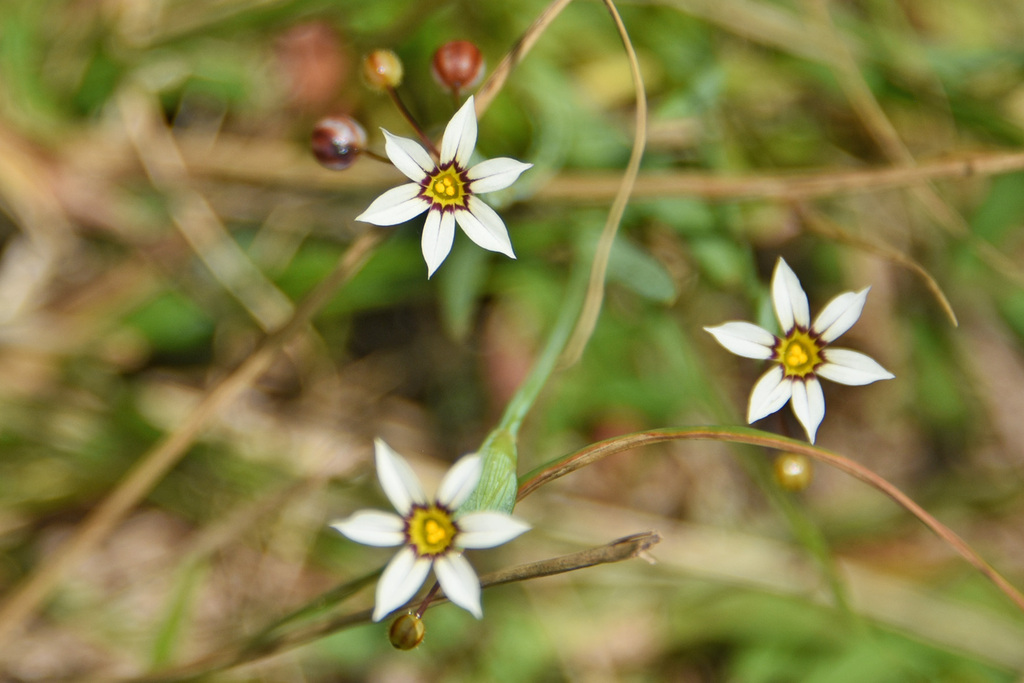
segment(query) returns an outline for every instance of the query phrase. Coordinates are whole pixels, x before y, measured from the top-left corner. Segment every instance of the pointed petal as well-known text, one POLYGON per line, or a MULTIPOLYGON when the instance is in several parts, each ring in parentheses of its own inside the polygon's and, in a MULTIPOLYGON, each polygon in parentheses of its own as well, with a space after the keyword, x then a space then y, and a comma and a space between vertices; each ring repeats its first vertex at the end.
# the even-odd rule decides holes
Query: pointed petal
POLYGON ((452 212, 433 209, 428 212, 426 221, 421 237, 421 249, 428 268, 428 278, 432 276, 450 252, 454 241, 454 234, 455 218, 452 212))
POLYGON ((821 423, 825 414, 825 404, 824 397, 820 382, 814 376, 802 381, 794 381, 792 389, 792 410, 806 431, 809 441, 814 444, 817 430, 821 423))
POLYGON ((735 354, 744 357, 764 360, 772 357, 774 347, 777 341, 774 335, 760 327, 751 323, 739 321, 725 323, 715 327, 704 327, 705 331, 709 332, 725 348, 735 354))
POLYGON ((371 546, 386 547, 401 545, 405 540, 404 528, 405 524, 403 518, 392 513, 373 510, 361 510, 347 518, 333 522, 329 525, 355 542, 371 546))
POLYGON ((796 275, 784 260, 780 257, 777 262, 772 281, 772 295, 773 305, 783 333, 787 333, 796 325, 806 329, 810 323, 809 304, 805 293, 796 275))
POLYGON ((439 504, 450 510, 456 510, 472 493, 479 481, 483 468, 483 462, 481 457, 477 455, 468 455, 459 459, 445 475, 439 487, 436 499, 439 504))
POLYGON ((506 227, 499 215, 490 207, 477 197, 470 195, 467 199, 467 210, 457 210, 454 216, 463 230, 471 240, 481 247, 490 251, 500 252, 514 259, 515 257, 506 227))
POLYGON ((819 335, 820 340, 826 344, 833 341, 850 329, 859 318, 863 309, 870 286, 859 292, 848 292, 838 295, 830 301, 817 317, 812 326, 812 332, 819 335))
POLYGON ((373 621, 379 621, 396 609, 408 602, 423 584, 430 570, 432 562, 429 558, 417 558, 414 551, 406 546, 396 554, 386 567, 377 585, 374 611, 372 617, 373 621))
POLYGON ((436 165, 427 152, 416 142, 410 139, 393 135, 382 129, 386 139, 385 150, 388 157, 397 168, 412 181, 419 183, 429 174, 436 170, 436 165))
POLYGON ((378 477, 385 494, 397 510, 403 517, 407 515, 414 503, 422 505, 426 504, 426 498, 423 492, 418 479, 404 459, 394 451, 382 440, 378 438, 375 442, 375 459, 378 477))
POLYGON ((419 195, 420 186, 414 183, 409 183, 391 189, 382 194, 369 205, 365 211, 354 218, 356 220, 382 226, 396 225, 415 217, 430 207, 430 202, 419 195))
POLYGON ((752 423, 779 410, 790 399, 792 392, 792 381, 784 378, 784 372, 781 365, 775 364, 756 383, 751 393, 748 408, 748 423, 752 423))
POLYGON ((482 618, 482 610, 480 598, 481 589, 478 577, 470 564, 461 554, 451 553, 436 559, 435 564, 435 573, 447 598, 453 603, 466 610, 478 619, 482 618))
POLYGON ((853 350, 829 347, 822 351, 825 363, 816 369, 815 373, 819 376, 838 383, 857 386, 869 384, 880 380, 891 379, 896 377, 867 355, 853 350))
POLYGON ((481 162, 468 170, 467 175, 470 182, 468 190, 474 194, 482 194, 506 188, 513 184, 523 172, 534 165, 505 157, 500 157, 481 162))
POLYGON ((461 169, 466 168, 474 150, 477 137, 477 122, 475 110, 474 97, 471 95, 449 122, 443 135, 440 159, 442 166, 454 160, 461 169))
POLYGON ((472 549, 491 548, 508 542, 530 529, 530 525, 518 519, 503 513, 495 511, 477 511, 459 517, 456 521, 460 533, 456 537, 455 542, 458 547, 472 549))

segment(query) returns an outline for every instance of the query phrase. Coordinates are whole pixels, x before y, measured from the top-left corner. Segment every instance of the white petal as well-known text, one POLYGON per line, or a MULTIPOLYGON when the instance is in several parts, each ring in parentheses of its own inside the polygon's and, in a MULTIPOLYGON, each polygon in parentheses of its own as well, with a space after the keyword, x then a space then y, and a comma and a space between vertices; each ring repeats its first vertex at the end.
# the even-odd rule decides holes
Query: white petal
POLYGON ((418 479, 404 459, 394 451, 382 439, 375 439, 375 459, 378 477, 385 494, 399 513, 403 516, 407 515, 414 503, 422 505, 426 504, 426 499, 418 479))
POLYGON ((437 559, 434 566, 436 575, 446 596, 451 602, 468 611, 478 619, 482 618, 482 611, 480 599, 481 588, 477 575, 467 560, 461 554, 451 553, 437 559))
POLYGON ((814 370, 818 376, 838 383, 857 386, 869 384, 880 380, 891 379, 896 377, 867 355, 853 350, 828 347, 822 352, 825 363, 814 370))
POLYGON ((859 318, 864 306, 870 287, 858 292, 848 292, 838 295, 830 301, 817 317, 812 326, 812 332, 820 336, 821 341, 827 344, 833 341, 850 329, 859 318))
POLYGON ((752 423, 779 410, 790 399, 792 392, 792 381, 784 378, 784 372, 781 365, 775 364, 756 383, 751 393, 748 408, 748 423, 752 423))
POLYGON ((408 602, 424 583, 433 562, 428 558, 417 558, 414 551, 409 547, 405 547, 397 553, 387 566, 377 584, 375 606, 372 617, 373 621, 379 621, 393 611, 408 602))
POLYGON ((430 207, 430 202, 419 195, 421 187, 414 183, 408 183, 388 190, 372 202, 367 209, 355 218, 355 220, 371 223, 379 226, 386 226, 395 225, 406 221, 418 215, 430 207))
POLYGON ((796 324, 806 329, 810 323, 809 306, 807 297, 796 275, 784 260, 780 257, 777 262, 772 281, 772 298, 777 317, 784 334, 789 332, 796 324))
POLYGON ((724 347, 733 353, 744 357, 764 360, 772 357, 774 347, 777 341, 774 335, 760 327, 748 322, 737 321, 727 323, 714 327, 704 327, 705 331, 709 332, 724 347))
POLYGON ((428 214, 421 237, 421 249, 428 268, 428 278, 432 276, 450 252, 454 241, 454 234, 455 218, 452 212, 432 209, 428 214))
POLYGON ((385 152, 395 166, 412 181, 419 183, 429 174, 436 170, 435 164, 427 152, 416 141, 393 135, 382 129, 386 139, 385 152))
POLYGON ((454 216, 463 230, 471 240, 481 247, 488 250, 502 253, 514 259, 515 257, 506 227, 499 215, 490 207, 478 198, 474 196, 467 196, 467 210, 457 210, 454 216))
POLYGON ((468 170, 467 176, 470 181, 468 190, 474 194, 481 194, 503 189, 512 185, 524 171, 532 167, 532 164, 521 162, 512 158, 500 157, 481 162, 468 170))
POLYGON ((470 96, 449 122, 443 135, 440 156, 441 166, 445 165, 454 159, 460 168, 465 169, 475 148, 477 136, 477 122, 475 108, 474 97, 470 96))
POLYGON ((386 547, 401 545, 405 540, 404 528, 405 524, 403 518, 392 513, 373 510, 361 510, 347 518, 333 522, 329 525, 355 542, 373 546, 386 547))
POLYGON ((470 513, 460 517, 456 521, 460 532, 456 537, 455 542, 458 547, 472 549, 491 548, 508 542, 530 529, 530 525, 518 519, 501 512, 493 511, 479 511, 470 513))
POLYGON ((794 413, 803 426, 811 443, 815 442, 816 432, 822 421, 825 414, 825 402, 820 382, 814 376, 802 381, 794 381, 792 388, 792 408, 794 413))
POLYGON ((477 455, 468 455, 459 459, 445 475, 439 487, 436 499, 439 504, 451 510, 456 510, 472 493, 479 481, 483 468, 483 462, 481 457, 477 455))

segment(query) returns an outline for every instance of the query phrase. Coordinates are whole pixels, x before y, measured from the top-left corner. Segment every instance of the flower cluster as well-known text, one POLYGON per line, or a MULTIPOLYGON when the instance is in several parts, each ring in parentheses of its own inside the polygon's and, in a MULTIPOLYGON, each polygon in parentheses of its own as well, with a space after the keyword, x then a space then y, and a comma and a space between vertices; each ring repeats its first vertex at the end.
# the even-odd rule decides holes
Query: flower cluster
MULTIPOLYGON (((401 547, 386 566, 378 582, 372 619, 377 622, 412 600, 432 571, 448 599, 480 619, 482 615, 480 582, 462 550, 494 547, 512 540, 530 528, 527 524, 501 511, 460 511, 480 482, 484 464, 480 455, 467 455, 455 463, 443 479, 436 497, 428 499, 407 462, 379 438, 375 443, 375 460, 380 485, 397 512, 361 510, 330 525, 351 540, 370 546, 401 547)), ((380 226, 393 226, 427 213, 421 236, 421 250, 431 278, 453 248, 456 224, 480 247, 516 258, 504 220, 479 196, 511 186, 532 165, 502 156, 471 165, 478 134, 475 99, 470 95, 447 124, 438 151, 401 102, 396 91, 404 72, 395 53, 378 49, 364 63, 364 77, 371 86, 389 94, 424 144, 383 130, 386 157, 409 181, 382 193, 355 219, 380 226)), ((769 361, 772 365, 753 386, 746 418, 752 423, 790 404, 813 444, 826 409, 820 378, 851 385, 863 385, 894 376, 865 354, 831 345, 860 318, 869 289, 840 294, 811 322, 807 296, 791 268, 780 257, 771 282, 772 303, 782 332, 781 337, 752 323, 735 321, 705 328, 722 346, 740 356, 769 361)), ((347 168, 362 154, 384 160, 365 148, 365 133, 354 120, 339 116, 324 119, 313 134, 313 148, 319 161, 329 168, 347 168)), ((482 76, 483 58, 476 46, 465 41, 452 41, 437 51, 431 65, 435 77, 458 101, 460 89, 472 86, 482 76)), ((423 639, 423 623, 417 612, 395 621, 389 635, 394 645, 405 650, 415 646, 423 639)), ((788 488, 798 491, 811 479, 809 465, 794 454, 777 462, 777 470, 788 488)))

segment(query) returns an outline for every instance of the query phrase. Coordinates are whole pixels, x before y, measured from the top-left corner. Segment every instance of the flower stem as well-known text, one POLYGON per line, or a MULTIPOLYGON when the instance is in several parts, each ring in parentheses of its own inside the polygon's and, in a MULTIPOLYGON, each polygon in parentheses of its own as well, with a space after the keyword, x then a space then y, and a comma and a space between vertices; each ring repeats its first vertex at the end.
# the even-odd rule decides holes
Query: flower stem
POLYGON ((431 139, 427 136, 410 111, 401 99, 396 90, 392 86, 385 89, 392 101, 416 133, 422 143, 435 159, 440 159, 439 151, 431 139))
POLYGON ((578 318, 588 274, 584 268, 577 268, 569 284, 558 318, 545 346, 528 375, 508 404, 497 428, 506 430, 515 438, 522 423, 557 364, 578 318))

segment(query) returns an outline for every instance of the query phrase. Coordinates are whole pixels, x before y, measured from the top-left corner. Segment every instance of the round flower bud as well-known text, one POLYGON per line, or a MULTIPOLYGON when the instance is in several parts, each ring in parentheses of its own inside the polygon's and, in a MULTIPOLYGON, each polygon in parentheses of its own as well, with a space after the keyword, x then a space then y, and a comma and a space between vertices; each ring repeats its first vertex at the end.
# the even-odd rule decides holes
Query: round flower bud
POLYGON ((357 160, 367 141, 366 133, 359 123, 350 117, 341 115, 324 118, 317 122, 311 136, 311 149, 318 162, 328 169, 341 170, 348 168, 357 160))
POLYGON ((813 468, 810 459, 803 455, 787 452, 779 455, 775 460, 773 466, 774 477, 779 485, 785 490, 795 492, 804 490, 811 483, 813 476, 813 468))
POLYGON ((379 49, 373 51, 364 58, 363 65, 363 74, 366 81, 373 89, 384 90, 397 88, 401 84, 403 76, 403 66, 401 60, 392 50, 379 49))
POLYGON ((445 43, 435 51, 432 61, 431 70, 433 77, 443 87, 456 92, 473 87, 479 83, 485 73, 485 61, 480 51, 473 43, 463 40, 458 40, 445 43))
POLYGON ((423 640, 425 633, 425 626, 421 618, 410 612, 398 617, 391 625, 389 629, 389 641, 396 649, 405 650, 411 650, 417 647, 423 640))

